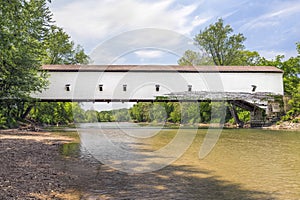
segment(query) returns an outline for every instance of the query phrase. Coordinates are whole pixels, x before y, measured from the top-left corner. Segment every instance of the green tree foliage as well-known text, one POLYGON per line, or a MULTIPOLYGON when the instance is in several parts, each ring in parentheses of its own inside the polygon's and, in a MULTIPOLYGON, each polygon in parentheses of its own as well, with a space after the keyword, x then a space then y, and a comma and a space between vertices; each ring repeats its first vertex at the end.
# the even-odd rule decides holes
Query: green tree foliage
POLYGON ((188 124, 201 123, 199 122, 205 123, 209 123, 211 119, 211 103, 207 102, 199 102, 201 103, 193 102, 155 102, 153 103, 138 103, 133 106, 129 111, 131 120, 138 122, 153 122, 158 123, 162 122, 181 123, 188 124))
POLYGON ((81 107, 79 103, 77 103, 73 102, 72 105, 72 109, 73 119, 72 123, 73 122, 79 123, 84 122, 86 121, 85 112, 81 107))
POLYGON ((205 123, 210 121, 211 117, 211 103, 209 102, 200 102, 200 122, 205 123))
POLYGON ((181 114, 181 122, 186 124, 187 123, 193 124, 194 123, 199 123, 200 121, 200 114, 199 103, 188 102, 184 102, 182 103, 181 104, 181 110, 180 108, 181 114))
POLYGON ((1 113, 4 117, 6 121, 5 123, 7 127, 14 126, 21 115, 20 99, 30 99, 29 95, 31 92, 40 91, 46 86, 47 82, 45 73, 37 73, 41 65, 41 56, 44 52, 43 51, 44 40, 48 33, 48 29, 51 22, 51 14, 47 6, 47 2, 44 0, 31 1, 23 0, 11 0, 9 1, 1 1, 0 4, 0 89, 0 94, 1 98, 0 107, 1 113))
POLYGON ((180 123, 181 121, 181 108, 180 103, 174 102, 176 103, 173 103, 169 102, 168 105, 171 109, 170 108, 170 112, 168 120, 171 122, 176 123, 180 123))
POLYGON ((191 50, 187 50, 182 57, 178 60, 178 64, 182 66, 191 66, 208 65, 213 65, 214 63, 211 57, 210 58, 207 54, 193 51, 191 50))
MULTIPOLYGON (((60 28, 54 25, 52 21, 52 15, 50 11, 46 0, 10 0, 10 1, 0 1, 0 89, 0 94, 1 98, 0 105, 1 121, 2 127, 12 127, 17 125, 17 121, 22 120, 27 114, 34 102, 30 97, 31 92, 40 92, 47 85, 47 73, 40 71, 41 64, 85 64, 89 61, 88 57, 80 46, 75 47, 69 36, 60 28)), ((35 113, 30 117, 38 122, 49 123, 65 123, 73 121, 70 115, 70 104, 60 103, 37 103, 35 106, 35 113)))
POLYGON ((259 65, 261 58, 258 52, 254 51, 244 50, 242 51, 240 51, 240 56, 235 59, 235 63, 234 61, 231 65, 244 66, 254 66, 259 65))
MULTIPOLYGON (((191 103, 167 102, 169 103, 163 102, 155 102, 153 103, 137 103, 129 110, 131 119, 137 122, 152 122, 159 123, 163 122, 182 123, 188 123, 192 124, 195 123, 199 123, 201 118, 199 111, 200 107, 200 103, 191 103)), ((210 121, 209 116, 205 122, 210 121)))
POLYGON ((155 101, 152 105, 150 112, 150 119, 153 123, 154 122, 158 123, 167 121, 167 117, 166 108, 165 110, 166 104, 164 103, 156 102, 155 101))
POLYGON ((284 119, 289 120, 294 120, 296 122, 300 122, 300 117, 299 119, 300 113, 300 84, 298 84, 298 88, 296 92, 293 95, 290 101, 289 102, 289 103, 292 107, 292 109, 287 112, 287 114, 284 119))
POLYGON ((0 112, 0 129, 6 128, 6 119, 4 115, 0 112))
POLYGON ((247 39, 241 33, 237 34, 233 34, 233 29, 228 25, 224 25, 222 19, 220 19, 215 23, 206 28, 194 37, 195 45, 198 46, 202 51, 196 52, 191 50, 187 50, 182 57, 178 61, 179 65, 240 65, 258 65, 261 59, 260 55, 255 51, 244 50, 243 42, 247 39))
POLYGON ((45 52, 46 50, 45 56, 43 60, 43 64, 88 64, 89 62, 89 58, 84 52, 84 51, 81 46, 77 46, 76 48, 74 42, 70 40, 70 36, 60 28, 54 25, 52 25, 50 29, 50 32, 47 37, 45 41, 45 52))
POLYGON ((37 103, 36 103, 30 114, 30 118, 41 124, 45 124, 50 125, 59 124, 61 125, 70 123, 74 121, 73 114, 73 103, 67 102, 69 103, 55 102, 50 102, 52 103, 44 102, 39 102, 37 103))
POLYGON ((115 121, 113 115, 112 111, 100 111, 102 112, 98 112, 98 121, 101 122, 110 122, 115 121))
POLYGON ((85 113, 85 120, 86 122, 91 123, 98 122, 98 112, 94 110, 87 110, 85 113))
POLYGON ((120 109, 118 110, 114 110, 112 113, 111 121, 112 120, 119 122, 126 122, 130 121, 130 114, 128 109, 120 109))
POLYGON ((207 28, 200 32, 194 39, 196 45, 203 49, 209 54, 216 65, 231 65, 236 62, 241 56, 241 52, 244 48, 243 42, 247 39, 240 33, 236 34, 232 34, 233 30, 230 25, 224 25, 222 19, 219 19, 216 23, 211 25, 207 28))
POLYGON ((153 103, 147 102, 144 103, 142 102, 134 105, 130 110, 130 115, 131 119, 135 120, 139 122, 151 122, 150 113, 150 109, 152 105, 151 104, 153 103))

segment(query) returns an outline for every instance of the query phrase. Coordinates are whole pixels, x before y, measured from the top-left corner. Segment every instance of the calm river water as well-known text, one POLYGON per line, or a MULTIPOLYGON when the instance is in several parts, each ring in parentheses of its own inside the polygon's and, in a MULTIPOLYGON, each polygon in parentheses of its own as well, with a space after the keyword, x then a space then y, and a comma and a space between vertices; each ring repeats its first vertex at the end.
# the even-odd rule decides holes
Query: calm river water
MULTIPOLYGON (((199 151, 208 129, 163 129, 152 127, 145 127, 139 128, 130 124, 117 125, 113 124, 87 124, 78 129, 81 137, 81 157, 92 155, 102 163, 112 168, 127 172, 127 180, 132 176, 138 176, 136 185, 159 184, 161 196, 149 196, 154 198, 173 197, 166 195, 173 192, 179 199, 300 199, 300 131, 275 131, 256 129, 224 129, 212 151, 204 159, 199 159, 199 151), (187 144, 192 143, 188 148, 182 147, 175 141, 175 145, 167 146, 178 139, 187 144), (168 156, 168 151, 179 153, 168 156), (181 133, 185 138, 175 138, 181 133), (127 171, 134 168, 138 171, 127 171), (172 160, 174 156, 179 159, 172 160), (165 149, 164 155, 160 154, 165 149), (156 154, 152 152, 160 152, 156 154), (160 165, 163 161, 167 161, 160 165)), ((108 185, 104 185, 102 189, 107 193, 113 192, 108 185)), ((134 200, 134 193, 127 191, 131 195, 134 200)), ((114 180, 110 184, 114 184, 114 180)), ((147 193, 147 189, 143 191, 147 193)))

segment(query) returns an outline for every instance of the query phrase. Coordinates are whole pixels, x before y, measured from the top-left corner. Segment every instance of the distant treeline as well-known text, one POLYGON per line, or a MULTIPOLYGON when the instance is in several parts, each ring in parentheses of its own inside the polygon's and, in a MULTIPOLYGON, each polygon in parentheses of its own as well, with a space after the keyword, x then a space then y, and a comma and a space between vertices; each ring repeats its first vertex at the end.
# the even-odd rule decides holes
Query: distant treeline
MULTIPOLYGON (((53 103, 37 103, 35 107, 31 111, 28 118, 37 123, 47 125, 66 125, 74 122, 79 123, 106 122, 135 122, 158 123, 163 123, 167 122, 172 123, 190 124, 201 123, 211 123, 209 122, 219 123, 222 118, 222 122, 233 122, 233 119, 227 109, 221 107, 226 106, 220 103, 202 102, 193 103, 189 102, 185 102, 181 103, 177 102, 142 102, 135 104, 131 109, 122 109, 106 111, 83 110, 78 103, 62 103, 57 102, 53 103)), ((249 112, 240 110, 239 114, 240 118, 245 121, 250 121, 250 116, 249 112)))

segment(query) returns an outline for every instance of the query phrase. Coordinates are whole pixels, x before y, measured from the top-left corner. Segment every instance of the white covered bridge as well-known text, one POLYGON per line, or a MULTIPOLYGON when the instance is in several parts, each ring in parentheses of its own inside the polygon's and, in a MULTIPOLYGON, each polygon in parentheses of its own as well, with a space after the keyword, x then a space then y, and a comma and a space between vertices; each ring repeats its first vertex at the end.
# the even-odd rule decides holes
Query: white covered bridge
POLYGON ((129 101, 135 102, 142 101, 214 101, 226 100, 232 104, 245 108, 253 112, 256 107, 267 109, 274 96, 283 96, 283 71, 275 67, 267 66, 205 66, 151 65, 111 65, 107 66, 101 65, 46 65, 41 68, 49 73, 49 87, 42 92, 31 95, 41 101, 88 101, 101 102, 120 101, 120 102, 129 101))

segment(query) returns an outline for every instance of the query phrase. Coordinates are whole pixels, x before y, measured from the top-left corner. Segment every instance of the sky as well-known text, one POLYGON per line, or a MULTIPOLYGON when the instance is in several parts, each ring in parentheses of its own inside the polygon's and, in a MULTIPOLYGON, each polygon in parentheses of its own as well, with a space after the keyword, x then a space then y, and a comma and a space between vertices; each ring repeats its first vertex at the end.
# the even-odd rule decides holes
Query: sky
POLYGON ((241 33, 247 38, 244 44, 247 50, 256 51, 262 56, 268 59, 272 59, 277 55, 284 55, 288 58, 297 55, 295 42, 300 42, 300 0, 294 0, 188 0, 184 1, 174 0, 83 0, 52 0, 50 7, 56 24, 64 29, 75 43, 81 45, 92 58, 92 64, 176 64, 186 49, 199 50, 193 43, 193 38, 202 30, 222 18, 225 24, 229 24, 233 29, 235 34, 241 33))

